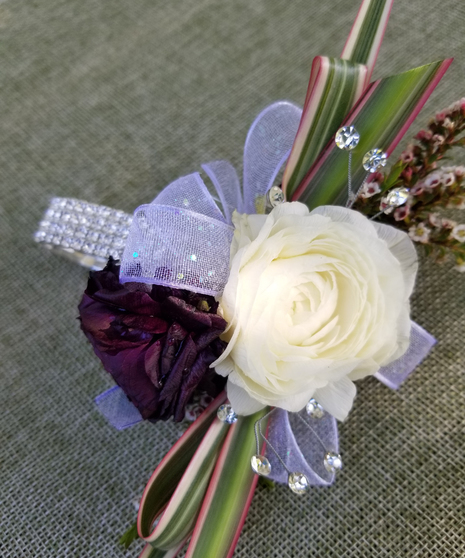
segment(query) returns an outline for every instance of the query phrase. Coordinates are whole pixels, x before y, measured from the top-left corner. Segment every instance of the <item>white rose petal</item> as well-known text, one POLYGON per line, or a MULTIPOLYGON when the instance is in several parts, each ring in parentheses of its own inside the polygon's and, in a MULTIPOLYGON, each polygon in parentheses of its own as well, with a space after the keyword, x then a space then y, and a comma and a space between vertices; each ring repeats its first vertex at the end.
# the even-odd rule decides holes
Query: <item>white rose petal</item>
POLYGON ((313 396, 338 419, 344 419, 349 411, 356 391, 353 381, 376 372, 382 366, 401 356, 408 346, 410 328, 409 297, 413 288, 417 266, 416 255, 412 242, 405 233, 391 227, 374 223, 357 212, 337 206, 320 207, 310 213, 305 205, 295 202, 280 204, 268 215, 234 215, 235 234, 231 249, 230 277, 220 301, 220 307, 228 325, 224 338, 229 343, 222 356, 212 365, 219 374, 228 377, 227 391, 232 406, 238 414, 250 414, 267 405, 280 407, 289 411, 300 411, 313 396))

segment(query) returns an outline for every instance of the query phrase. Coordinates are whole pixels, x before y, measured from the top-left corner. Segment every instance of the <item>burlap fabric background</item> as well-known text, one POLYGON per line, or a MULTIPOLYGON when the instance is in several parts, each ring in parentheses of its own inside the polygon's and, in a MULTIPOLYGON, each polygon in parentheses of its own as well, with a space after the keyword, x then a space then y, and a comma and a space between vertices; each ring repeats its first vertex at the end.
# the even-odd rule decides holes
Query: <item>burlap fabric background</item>
MULTIPOLYGON (((1 67, 0 123, 1 223, 1 430, 0 555, 5 558, 48 557, 136 557, 140 544, 126 552, 117 545, 118 537, 135 518, 135 504, 150 473, 183 429, 172 424, 143 424, 123 432, 114 431, 95 410, 93 398, 112 384, 78 329, 76 306, 86 283, 86 270, 38 248, 31 238, 51 195, 74 197, 131 211, 176 177, 197 170, 203 161, 225 158, 240 167, 242 147, 248 127, 257 113, 272 101, 284 98, 303 103, 312 57, 319 54, 339 55, 358 8, 359 0, 229 0, 180 0, 168 2, 143 0, 1 0, 0 5, 1 67)), ((397 394, 372 379, 361 382, 354 410, 340 432, 345 468, 333 488, 313 490, 308 498, 297 498, 285 486, 257 491, 234 556, 246 558, 297 557, 369 558, 378 557, 464 557, 464 345, 465 276, 423 260, 413 304, 413 317, 439 339, 437 347, 397 394)), ((457 59, 423 112, 419 122, 465 94, 464 3, 458 0, 396 0, 374 76, 389 75, 448 55, 457 59)))

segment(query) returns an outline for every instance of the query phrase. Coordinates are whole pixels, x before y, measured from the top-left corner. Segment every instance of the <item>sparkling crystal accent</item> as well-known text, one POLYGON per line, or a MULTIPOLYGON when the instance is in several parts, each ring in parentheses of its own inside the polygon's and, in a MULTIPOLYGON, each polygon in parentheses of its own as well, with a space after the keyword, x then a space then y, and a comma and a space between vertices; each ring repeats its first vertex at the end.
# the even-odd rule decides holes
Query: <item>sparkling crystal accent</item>
POLYGON ((317 400, 313 398, 307 403, 306 408, 307 415, 313 418, 318 419, 322 418, 324 415, 324 410, 322 406, 316 401, 317 400))
POLYGON ((261 455, 254 455, 251 459, 251 466, 253 471, 257 474, 263 476, 268 476, 271 471, 271 465, 267 458, 261 455))
POLYGON ((387 154, 378 148, 374 148, 365 154, 362 161, 363 167, 366 171, 371 173, 376 172, 380 168, 386 165, 387 158, 387 154))
POLYGON ((383 206, 387 206, 393 208, 398 207, 403 205, 407 202, 409 194, 409 189, 405 187, 400 187, 390 190, 388 193, 382 200, 383 206))
POLYGON ((327 471, 331 473, 336 473, 342 469, 343 465, 342 460, 340 454, 333 452, 327 452, 324 457, 324 465, 327 471))
POLYGON ((354 126, 346 126, 339 129, 336 134, 335 138, 335 142, 338 148, 344 150, 349 151, 353 149, 359 144, 360 136, 354 126))
POLYGON ((310 486, 307 477, 302 473, 298 472, 294 472, 289 474, 288 479, 288 485, 291 490, 295 493, 300 495, 305 493, 309 490, 310 486))
POLYGON ((272 186, 268 192, 267 193, 267 200, 272 209, 273 208, 280 204, 284 202, 284 194, 279 186, 272 186))
POLYGON ((125 212, 71 198, 52 198, 37 231, 34 236, 35 241, 50 249, 57 250, 74 259, 86 267, 99 268, 103 267, 110 255, 117 259, 121 257, 133 217, 125 212))
POLYGON ((232 407, 228 404, 223 404, 218 408, 217 415, 218 419, 225 423, 232 424, 236 422, 238 418, 232 407))

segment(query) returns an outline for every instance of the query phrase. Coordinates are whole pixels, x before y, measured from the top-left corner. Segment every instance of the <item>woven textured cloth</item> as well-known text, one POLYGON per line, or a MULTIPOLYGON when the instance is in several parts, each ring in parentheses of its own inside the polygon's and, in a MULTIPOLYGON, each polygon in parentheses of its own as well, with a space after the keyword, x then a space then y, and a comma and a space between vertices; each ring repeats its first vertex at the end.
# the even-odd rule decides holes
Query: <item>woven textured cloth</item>
MULTIPOLYGON (((51 196, 74 197, 132 212, 137 205, 151 201, 162 187, 182 175, 199 170, 201 162, 226 158, 240 169, 243 145, 248 127, 261 109, 278 98, 303 103, 312 57, 319 54, 340 55, 360 0, 230 0, 179 0, 175 2, 87 0, 0 1, 1 61, 0 132, 1 216, 0 224, 1 274, 0 303, 1 336, 0 555, 5 558, 137 556, 140 543, 125 552, 116 541, 135 518, 135 507, 150 473, 184 428, 176 424, 141 424, 122 432, 112 429, 96 411, 92 398, 113 384, 79 330, 76 307, 86 283, 86 270, 39 248, 31 239, 51 196)), ((238 558, 329 557, 333 558, 458 557, 465 556, 464 390, 465 276, 423 259, 413 303, 413 318, 438 338, 438 346, 397 393, 372 378, 361 382, 353 411, 340 430, 344 469, 333 487, 313 490, 308 498, 298 498, 285 487, 258 488, 234 556, 238 558)), ((396 0, 375 72, 378 78, 450 55, 457 58, 423 111, 415 130, 433 113, 465 95, 464 3, 455 0, 427 3, 422 0, 396 0)))

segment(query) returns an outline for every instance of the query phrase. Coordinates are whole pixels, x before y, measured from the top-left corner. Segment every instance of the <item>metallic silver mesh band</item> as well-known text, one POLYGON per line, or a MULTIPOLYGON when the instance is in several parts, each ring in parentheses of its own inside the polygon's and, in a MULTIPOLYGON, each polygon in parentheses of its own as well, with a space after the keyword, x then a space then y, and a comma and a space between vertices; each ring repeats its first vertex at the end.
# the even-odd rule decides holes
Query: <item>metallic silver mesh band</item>
POLYGON ((88 268, 101 269, 111 255, 115 258, 121 258, 133 216, 121 211, 75 199, 55 197, 51 199, 50 205, 46 211, 37 231, 34 235, 34 240, 49 249, 75 261, 88 268))

